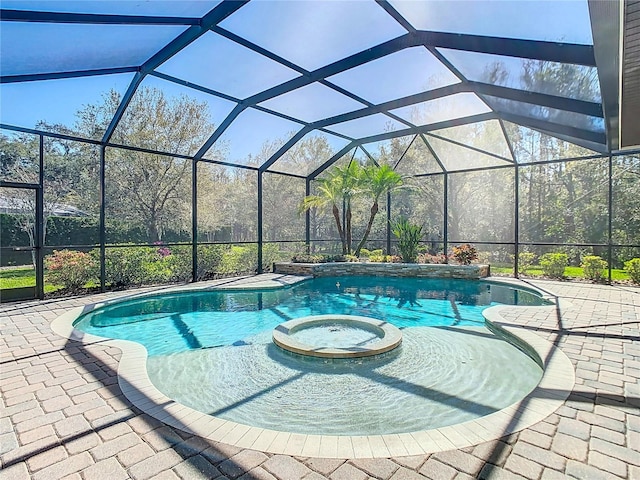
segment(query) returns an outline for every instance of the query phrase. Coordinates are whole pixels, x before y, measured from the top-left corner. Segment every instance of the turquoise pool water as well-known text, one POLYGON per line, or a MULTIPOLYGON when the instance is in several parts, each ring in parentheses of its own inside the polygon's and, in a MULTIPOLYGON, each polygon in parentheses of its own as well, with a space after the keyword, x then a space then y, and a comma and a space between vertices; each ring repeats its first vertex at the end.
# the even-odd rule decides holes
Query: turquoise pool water
POLYGON ((483 281, 429 280, 354 277, 319 278, 274 291, 195 292, 166 294, 128 300, 101 308, 80 318, 74 326, 91 334, 137 341, 148 349, 147 371, 153 384, 168 397, 199 411, 239 423, 281 431, 329 435, 372 435, 411 432, 441 427, 478 418, 517 402, 536 387, 543 371, 533 359, 485 328, 481 310, 496 304, 545 305, 544 299, 527 291, 483 281), (402 346, 380 356, 348 360, 319 359, 290 354, 273 345, 270 332, 279 324, 295 318, 326 314, 356 315, 383 319, 403 330, 402 346))
POLYGON ((197 349, 246 344, 250 337, 264 331, 269 331, 282 322, 305 316, 329 314, 358 315, 386 320, 399 328, 426 326, 480 326, 485 323, 481 311, 490 306, 500 304, 523 305, 543 305, 546 301, 531 292, 484 281, 425 279, 406 279, 371 277, 327 277, 306 281, 292 287, 269 291, 215 291, 170 293, 127 300, 95 310, 81 317, 74 325, 79 330, 104 337, 132 340, 146 346, 149 356, 164 355, 197 349))

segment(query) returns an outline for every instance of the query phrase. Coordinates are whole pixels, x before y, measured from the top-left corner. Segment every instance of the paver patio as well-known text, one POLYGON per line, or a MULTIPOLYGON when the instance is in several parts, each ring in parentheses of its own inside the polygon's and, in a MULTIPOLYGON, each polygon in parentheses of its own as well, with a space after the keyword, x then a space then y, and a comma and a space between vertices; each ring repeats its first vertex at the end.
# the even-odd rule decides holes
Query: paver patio
POLYGON ((142 412, 128 401, 118 386, 117 371, 121 350, 98 342, 87 345, 61 338, 48 327, 51 321, 71 308, 123 295, 122 292, 79 298, 4 305, 0 307, 0 409, 0 479, 147 479, 234 478, 253 479, 407 479, 418 478, 445 479, 489 478, 502 479, 619 478, 640 479, 640 288, 543 281, 531 281, 533 285, 559 298, 556 308, 513 308, 502 313, 507 319, 557 345, 570 359, 576 371, 576 383, 566 402, 556 412, 531 427, 497 440, 463 449, 437 453, 377 459, 329 459, 286 456, 245 449, 203 439, 167 425, 142 412))

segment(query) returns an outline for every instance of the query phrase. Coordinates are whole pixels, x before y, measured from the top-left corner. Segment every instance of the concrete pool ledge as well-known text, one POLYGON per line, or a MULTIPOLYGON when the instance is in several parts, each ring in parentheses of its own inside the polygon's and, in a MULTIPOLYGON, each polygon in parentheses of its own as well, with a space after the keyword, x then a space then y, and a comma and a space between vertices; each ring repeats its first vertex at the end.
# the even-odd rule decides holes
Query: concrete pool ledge
MULTIPOLYGON (((571 361, 561 350, 535 333, 505 319, 501 313, 506 310, 528 308, 540 308, 555 309, 555 305, 539 307, 497 306, 488 308, 483 312, 489 329, 513 343, 543 366, 543 374, 538 386, 523 399, 505 408, 474 420, 435 429, 399 434, 360 436, 308 435, 277 431, 249 426, 207 415, 177 402, 163 394, 151 382, 146 369, 147 351, 143 346, 132 341, 109 339, 88 334, 73 328, 73 322, 82 314, 101 305, 129 298, 156 294, 160 292, 194 290, 193 284, 180 287, 157 290, 136 295, 126 294, 119 298, 70 310, 51 322, 51 329, 62 337, 85 344, 98 343, 119 348, 123 353, 118 365, 118 383, 124 395, 132 404, 145 413, 172 427, 215 441, 243 448, 278 454, 308 457, 337 458, 383 458, 425 454, 463 448, 500 438, 531 426, 543 420, 563 405, 575 385, 575 373, 571 361)), ((271 274, 199 286, 197 290, 216 288, 236 289, 241 288, 280 288, 307 279, 302 277, 275 275, 271 274)), ((528 286, 510 281, 505 282, 521 288, 528 286)))

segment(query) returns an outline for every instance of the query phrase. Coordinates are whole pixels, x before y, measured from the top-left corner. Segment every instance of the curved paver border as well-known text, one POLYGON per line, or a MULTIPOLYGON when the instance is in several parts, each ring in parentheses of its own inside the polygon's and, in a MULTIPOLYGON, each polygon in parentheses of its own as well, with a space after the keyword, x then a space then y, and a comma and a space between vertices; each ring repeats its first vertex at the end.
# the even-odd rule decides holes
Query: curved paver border
MULTIPOLYGON (((543 366, 543 374, 538 386, 523 399, 501 410, 474 420, 440 428, 409 433, 365 436, 343 436, 309 435, 277 431, 249 426, 207 415, 184 405, 166 396, 151 383, 146 368, 147 351, 143 346, 131 341, 108 339, 88 334, 73 328, 73 322, 89 308, 97 308, 106 302, 71 309, 51 322, 51 330, 65 338, 84 343, 98 342, 121 349, 122 355, 118 368, 118 383, 123 393, 132 404, 147 414, 175 428, 218 442, 244 448, 284 455, 331 458, 386 458, 401 455, 417 455, 464 448, 493 440, 524 429, 543 420, 562 406, 575 385, 575 373, 571 361, 559 348, 532 332, 520 328, 502 318, 501 311, 520 307, 508 306, 491 307, 483 312, 489 326, 492 330, 531 354, 543 366)), ((258 282, 249 282, 246 288, 255 288, 258 282)))

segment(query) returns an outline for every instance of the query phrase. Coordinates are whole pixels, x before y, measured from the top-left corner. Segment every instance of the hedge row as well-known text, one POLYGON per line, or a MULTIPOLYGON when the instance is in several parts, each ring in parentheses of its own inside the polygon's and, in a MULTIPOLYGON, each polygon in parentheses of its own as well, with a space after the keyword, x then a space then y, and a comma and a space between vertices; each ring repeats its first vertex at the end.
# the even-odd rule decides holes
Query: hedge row
MULTIPOLYGON (((189 281, 192 276, 192 252, 190 246, 177 246, 169 247, 160 245, 156 247, 124 247, 107 249, 105 261, 105 284, 115 288, 143 285, 182 282, 189 281)), ((91 283, 98 284, 100 271, 99 250, 95 249, 88 252, 73 250, 58 250, 45 257, 45 264, 47 281, 71 290, 75 290, 91 283)), ((239 245, 202 245, 198 247, 198 280, 256 272, 257 244, 239 245)), ((273 262, 286 258, 289 253, 280 253, 278 245, 263 245, 263 269, 268 270, 273 262)))

